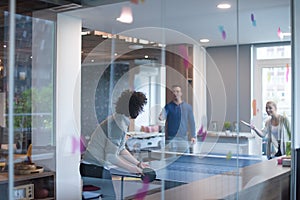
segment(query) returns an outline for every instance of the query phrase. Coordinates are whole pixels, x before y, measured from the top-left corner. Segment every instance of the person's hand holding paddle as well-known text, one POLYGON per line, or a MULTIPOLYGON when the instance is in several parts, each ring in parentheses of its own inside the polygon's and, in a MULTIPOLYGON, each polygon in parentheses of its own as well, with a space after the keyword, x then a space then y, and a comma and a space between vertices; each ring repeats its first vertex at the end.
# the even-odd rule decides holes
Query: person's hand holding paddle
POLYGON ((256 134, 260 136, 260 137, 264 137, 262 132, 259 130, 253 125, 246 122, 242 120, 240 120, 243 124, 249 127, 256 132, 256 134))
POLYGON ((143 175, 143 169, 145 168, 149 168, 149 164, 145 163, 140 161, 137 165, 136 163, 136 167, 135 165, 133 170, 130 171, 138 175, 143 175))
POLYGON ((242 123, 250 128, 254 130, 255 128, 255 126, 246 122, 242 120, 241 121, 242 123))
POLYGON ((138 167, 142 169, 147 168, 149 168, 149 164, 148 164, 144 162, 139 162, 137 165, 138 167))
POLYGON ((154 171, 152 168, 145 168, 144 167, 143 172, 141 176, 142 181, 145 183, 149 183, 153 181, 154 179, 155 181, 156 175, 155 169, 154 171))
POLYGON ((148 183, 153 181, 154 179, 155 181, 156 176, 156 172, 151 168, 150 167, 148 163, 140 162, 137 165, 138 167, 142 169, 141 178, 144 183, 148 183))
POLYGON ((137 175, 142 175, 143 173, 142 169, 139 167, 138 166, 134 166, 134 170, 131 171, 131 173, 135 173, 137 175))

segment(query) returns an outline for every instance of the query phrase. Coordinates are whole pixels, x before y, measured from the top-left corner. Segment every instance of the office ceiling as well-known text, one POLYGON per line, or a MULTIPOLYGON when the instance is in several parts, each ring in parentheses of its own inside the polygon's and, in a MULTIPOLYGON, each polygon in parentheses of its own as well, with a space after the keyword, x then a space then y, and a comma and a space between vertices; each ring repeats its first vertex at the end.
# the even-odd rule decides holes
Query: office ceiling
MULTIPOLYGON (((290 37, 278 38, 278 29, 280 28, 282 32, 290 32, 290 1, 286 0, 239 0, 237 5, 237 0, 226 0, 233 6, 227 10, 221 10, 215 7, 222 0, 189 0, 185 1, 179 0, 139 0, 134 3, 130 1, 116 0, 17 0, 17 13, 30 16, 36 11, 45 9, 61 13, 82 19, 82 23, 85 30, 96 30, 147 40, 153 43, 169 44, 196 43, 205 47, 219 46, 241 44, 245 44, 266 43, 284 41, 290 41, 290 37), (123 7, 131 7, 133 15, 133 23, 129 24, 124 24, 116 21, 120 14, 123 7), (208 43, 200 43, 199 40, 205 37, 211 41, 208 43)), ((161 56, 159 51, 148 50, 151 44, 145 45, 143 49, 131 50, 127 47, 133 44, 119 39, 115 44, 117 49, 121 49, 127 53, 122 55, 119 59, 128 60, 143 58, 145 54, 158 58, 161 56)), ((99 36, 91 35, 83 36, 82 61, 98 44, 107 41, 99 36)), ((97 52, 94 57, 96 58, 100 53, 106 59, 111 60, 111 42, 107 42, 102 50, 97 52)), ((3 12, 0 13, 0 45, 6 42, 3 35, 4 21, 3 12)), ((0 2, 0 11, 4 11, 8 10, 9 0, 4 0, 0 2)), ((5 58, 3 52, 1 50, 0 57, 5 58)))
POLYGON ((283 32, 290 32, 290 1, 274 0, 239 0, 238 5, 236 0, 225 1, 233 6, 227 10, 221 10, 216 7, 217 3, 225 2, 220 0, 189 0, 185 1, 179 0, 145 0, 140 1, 136 4, 129 1, 119 3, 87 8, 83 8, 67 12, 66 14, 83 19, 83 26, 87 28, 139 38, 159 43, 172 44, 198 42, 203 38, 207 38, 211 42, 200 45, 207 46, 214 46, 233 45, 238 43, 243 44, 264 43, 284 41, 289 41, 290 37, 278 38, 278 28, 283 32), (133 24, 124 24, 116 21, 120 14, 123 7, 131 7, 133 15, 133 24))
MULTIPOLYGON (((191 43, 191 39, 198 43, 201 38, 207 38, 211 42, 201 45, 206 46, 213 46, 232 45, 238 43, 242 44, 263 43, 285 41, 289 41, 291 37, 279 38, 277 33, 279 28, 284 32, 290 32, 290 1, 286 0, 226 0, 225 2, 229 3, 233 6, 227 10, 221 10, 215 7, 224 0, 189 0, 185 1, 179 0, 139 0, 135 1, 113 0, 17 0, 17 13, 28 15, 36 10, 51 9, 64 5, 79 5, 76 9, 70 10, 57 10, 57 12, 65 12, 65 14, 77 17, 83 19, 83 26, 92 30, 99 30, 111 33, 121 34, 143 39, 159 43, 173 44, 176 43, 191 43), (133 14, 133 24, 124 24, 115 20, 120 14, 123 7, 131 7, 133 14)), ((9 0, 2 0, 0 3, 0 11, 8 10, 9 0)))

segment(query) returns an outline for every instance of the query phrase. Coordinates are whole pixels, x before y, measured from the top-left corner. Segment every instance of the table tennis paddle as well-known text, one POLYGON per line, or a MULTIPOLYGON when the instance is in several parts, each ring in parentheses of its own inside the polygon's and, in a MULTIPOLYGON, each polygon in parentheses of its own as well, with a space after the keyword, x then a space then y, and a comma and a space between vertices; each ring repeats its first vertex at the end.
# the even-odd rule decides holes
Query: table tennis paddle
POLYGON ((248 123, 242 120, 240 120, 242 123, 251 128, 251 124, 248 123))
POLYGON ((156 173, 155 170, 154 170, 150 168, 143 168, 143 172, 142 170, 143 174, 141 176, 142 181, 145 183, 149 183, 153 181, 153 179, 154 181, 156 177, 156 173))

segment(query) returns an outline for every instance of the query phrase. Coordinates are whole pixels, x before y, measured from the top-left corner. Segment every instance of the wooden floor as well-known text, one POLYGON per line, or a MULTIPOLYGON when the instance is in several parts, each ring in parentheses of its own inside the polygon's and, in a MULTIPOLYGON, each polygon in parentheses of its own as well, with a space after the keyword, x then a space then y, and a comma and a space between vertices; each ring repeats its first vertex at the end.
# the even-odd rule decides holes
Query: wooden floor
MULTIPOLYGON (((159 181, 155 181, 150 184, 144 185, 140 179, 138 178, 124 177, 124 183, 123 181, 124 186, 123 191, 123 199, 129 200, 132 199, 139 199, 137 198, 141 196, 146 196, 142 193, 144 192, 148 193, 146 194, 148 195, 152 193, 160 192, 161 188, 161 184, 159 181)), ((117 176, 114 176, 113 178, 113 182, 117 196, 117 199, 121 199, 121 178, 117 176)))

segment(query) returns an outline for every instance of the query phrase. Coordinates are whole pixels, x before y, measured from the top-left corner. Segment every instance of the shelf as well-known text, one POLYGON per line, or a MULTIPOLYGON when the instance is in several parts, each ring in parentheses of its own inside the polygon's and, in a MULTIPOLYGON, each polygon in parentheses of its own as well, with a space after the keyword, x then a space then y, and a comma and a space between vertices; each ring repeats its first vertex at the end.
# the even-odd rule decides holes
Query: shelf
MULTIPOLYGON (((40 200, 54 200, 56 195, 56 190, 55 186, 56 176, 55 172, 49 171, 45 171, 45 172, 29 174, 27 175, 15 175, 14 180, 14 185, 20 187, 25 186, 29 184, 33 184, 34 185, 34 189, 41 188, 46 188, 49 192, 49 197, 43 198, 40 200)), ((2 172, 4 173, 0 173, 0 185, 1 197, 8 197, 8 173, 6 172, 2 172)))

